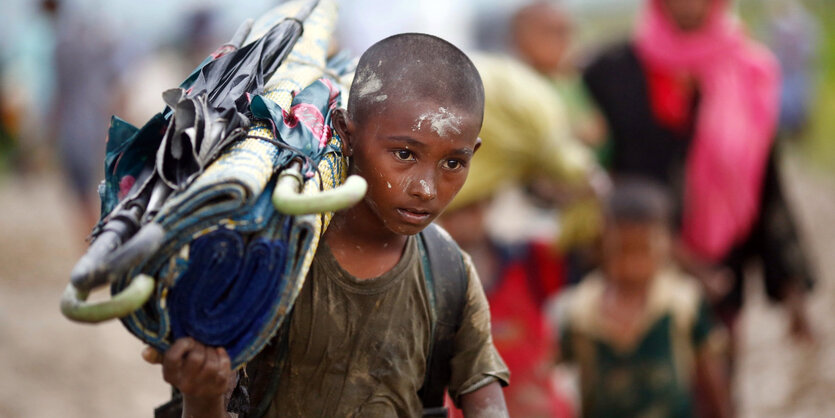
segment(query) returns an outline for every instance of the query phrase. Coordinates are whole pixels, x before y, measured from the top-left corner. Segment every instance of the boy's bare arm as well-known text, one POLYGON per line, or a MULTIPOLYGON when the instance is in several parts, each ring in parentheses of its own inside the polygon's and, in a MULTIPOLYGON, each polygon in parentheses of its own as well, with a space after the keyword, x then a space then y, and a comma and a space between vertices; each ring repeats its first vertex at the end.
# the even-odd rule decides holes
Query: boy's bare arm
POLYGON ((179 389, 183 396, 183 417, 189 418, 193 417, 226 418, 226 396, 235 386, 235 374, 231 369, 231 362, 224 348, 208 347, 191 338, 180 338, 163 354, 153 353, 147 350, 142 356, 151 363, 161 363, 164 380, 179 389))
POLYGON ((733 416, 733 410, 729 394, 729 383, 727 375, 715 350, 706 344, 697 351, 697 383, 704 391, 707 394, 711 409, 714 411, 712 416, 723 418, 729 418, 733 416))
POLYGON ((496 381, 475 391, 461 395, 461 406, 465 417, 470 418, 504 418, 509 416, 500 383, 496 381))

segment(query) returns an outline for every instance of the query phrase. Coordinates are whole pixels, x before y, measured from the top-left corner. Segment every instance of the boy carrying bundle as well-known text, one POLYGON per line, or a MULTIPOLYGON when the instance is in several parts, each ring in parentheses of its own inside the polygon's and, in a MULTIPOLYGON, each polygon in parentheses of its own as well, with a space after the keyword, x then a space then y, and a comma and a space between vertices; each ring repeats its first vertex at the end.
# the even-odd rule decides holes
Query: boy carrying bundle
MULTIPOLYGON (((424 393, 444 386, 468 416, 507 416, 501 386, 507 384, 510 374, 491 341, 489 310, 481 285, 468 257, 431 224, 461 188, 467 176, 469 162, 478 147, 485 97, 479 74, 465 54, 444 40, 423 34, 399 34, 378 42, 361 56, 347 106, 334 113, 332 126, 343 143, 343 154, 349 158, 349 172, 366 178, 369 192, 360 204, 335 214, 319 248, 284 334, 287 350, 281 365, 270 372, 278 375, 278 385, 265 416, 360 416, 367 417, 420 416, 426 406, 424 393), (453 259, 463 266, 458 278, 430 268, 424 247, 433 246, 431 235, 451 246, 453 259), (444 378, 427 383, 430 366, 438 364, 436 342, 443 327, 451 327, 449 351, 440 365, 444 378), (450 298, 436 291, 448 283, 431 286, 426 274, 436 281, 461 279, 461 298, 450 298), (448 316, 441 307, 451 307, 459 313, 451 325, 443 320, 448 316)), ((182 392, 184 417, 226 417, 229 399, 241 376, 230 369, 229 358, 222 348, 207 347, 191 338, 179 339, 161 358, 164 379, 182 392)))

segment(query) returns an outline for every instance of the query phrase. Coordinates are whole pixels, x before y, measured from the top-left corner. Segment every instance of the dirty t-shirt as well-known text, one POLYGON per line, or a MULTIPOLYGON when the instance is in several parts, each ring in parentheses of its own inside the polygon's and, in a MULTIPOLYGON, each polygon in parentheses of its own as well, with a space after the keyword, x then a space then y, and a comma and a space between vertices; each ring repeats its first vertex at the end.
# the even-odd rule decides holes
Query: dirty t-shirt
MULTIPOLYGON (((291 322, 288 359, 280 378, 280 387, 271 404, 268 417, 375 417, 420 416, 423 407, 417 393, 423 383, 430 346, 431 311, 416 237, 410 237, 399 262, 388 272, 377 278, 359 280, 341 268, 326 245, 320 246, 305 284, 296 302, 291 322)), ((493 344, 490 332, 489 306, 469 257, 465 255, 468 277, 467 303, 460 328, 455 337, 449 391, 454 399, 496 381, 507 384, 509 373, 493 344)))

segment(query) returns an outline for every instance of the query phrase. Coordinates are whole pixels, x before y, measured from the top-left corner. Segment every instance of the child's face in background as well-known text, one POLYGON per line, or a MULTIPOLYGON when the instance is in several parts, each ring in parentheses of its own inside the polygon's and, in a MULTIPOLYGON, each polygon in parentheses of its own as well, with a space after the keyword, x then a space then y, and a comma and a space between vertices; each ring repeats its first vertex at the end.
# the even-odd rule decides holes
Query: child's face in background
POLYGON ((571 19, 566 13, 551 6, 542 6, 537 11, 525 14, 517 23, 514 34, 516 45, 524 60, 541 73, 549 74, 557 71, 562 64, 569 49, 573 29, 571 19))
POLYGON ((666 263, 669 251, 669 232, 666 227, 658 223, 646 222, 615 222, 608 225, 603 235, 602 249, 603 261, 603 268, 608 279, 622 285, 645 285, 653 278, 662 266, 666 263))
POLYGON ((468 172, 470 160, 480 143, 477 136, 481 125, 480 115, 454 108, 448 108, 441 104, 430 101, 404 103, 400 101, 391 100, 380 113, 367 116, 362 124, 352 123, 351 143, 353 147, 352 154, 352 170, 366 179, 369 187, 365 198, 362 203, 390 231, 400 235, 413 235, 425 228, 444 210, 464 184, 468 172))

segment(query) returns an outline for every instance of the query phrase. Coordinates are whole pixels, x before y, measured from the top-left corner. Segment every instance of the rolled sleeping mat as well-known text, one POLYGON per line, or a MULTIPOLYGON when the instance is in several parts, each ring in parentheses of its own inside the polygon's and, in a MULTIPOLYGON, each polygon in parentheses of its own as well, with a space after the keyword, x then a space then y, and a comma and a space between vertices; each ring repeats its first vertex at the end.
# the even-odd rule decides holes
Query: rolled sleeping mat
MULTIPOLYGON (((191 336, 206 344, 226 347, 235 368, 254 357, 275 333, 292 306, 303 284, 322 234, 331 216, 318 214, 290 216, 277 212, 272 203, 274 174, 281 171, 284 165, 282 148, 275 143, 277 133, 268 122, 255 122, 244 140, 231 146, 187 189, 166 202, 156 220, 168 231, 161 251, 124 277, 152 271, 158 282, 154 298, 140 309, 121 319, 127 328, 145 342, 163 351, 177 338, 191 336), (269 252, 272 262, 265 264, 255 263, 251 251, 261 255, 269 252)), ((294 97, 325 75, 327 44, 334 26, 336 15, 334 2, 322 0, 304 23, 304 32, 286 60, 267 84, 267 90, 262 96, 287 110, 292 109, 294 97)), ((327 145, 331 151, 304 175, 304 192, 313 193, 341 185, 346 178, 339 140, 331 137, 327 145)), ((261 28, 288 15, 294 15, 304 2, 289 2, 275 9, 255 22, 250 36, 257 40, 261 28)), ((115 283, 113 289, 116 293, 129 284, 126 279, 115 283)), ((331 103, 327 100, 318 107, 323 114, 330 110, 331 103)))
MULTIPOLYGON (((138 261, 125 273, 113 279, 111 290, 114 295, 139 287, 149 296, 139 309, 122 308, 118 315, 130 332, 157 349, 166 350, 178 337, 191 336, 207 344, 226 347, 235 368, 254 357, 273 336, 291 308, 303 284, 322 235, 332 216, 330 212, 305 214, 300 210, 283 213, 276 210, 285 199, 273 193, 279 172, 295 173, 289 189, 304 196, 314 196, 337 188, 346 182, 346 165, 341 153, 341 141, 331 133, 327 123, 330 111, 339 106, 339 77, 348 72, 346 68, 327 68, 327 48, 336 19, 336 6, 333 0, 320 0, 304 23, 304 31, 283 63, 268 82, 262 98, 282 114, 253 123, 245 138, 229 146, 186 189, 169 195, 151 222, 141 227, 163 230, 156 252, 138 261), (315 143, 315 158, 288 158, 286 142, 299 135, 315 143), (317 109, 324 123, 310 127, 302 109, 317 109), (316 81, 330 75, 332 80, 316 81)), ((277 22, 296 14, 310 2, 292 0, 272 10, 254 22, 247 43, 257 39, 277 22)), ((364 184, 351 187, 354 197, 340 201, 339 205, 352 204, 364 194, 364 184)), ((336 210, 330 197, 327 203, 308 211, 336 210)), ((74 318, 95 323, 103 317, 74 318)), ((78 312, 79 304, 68 304, 69 312, 78 312)))

